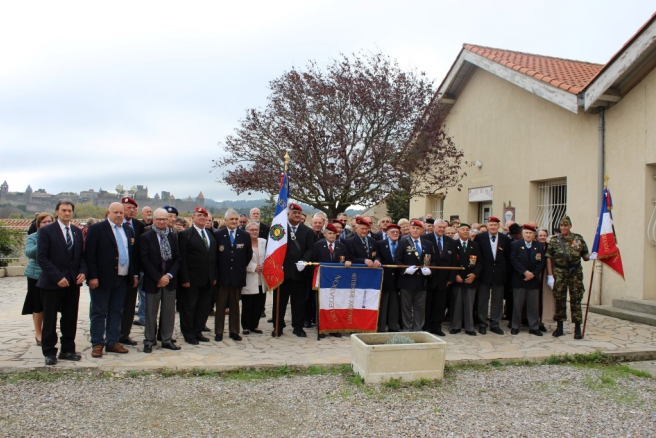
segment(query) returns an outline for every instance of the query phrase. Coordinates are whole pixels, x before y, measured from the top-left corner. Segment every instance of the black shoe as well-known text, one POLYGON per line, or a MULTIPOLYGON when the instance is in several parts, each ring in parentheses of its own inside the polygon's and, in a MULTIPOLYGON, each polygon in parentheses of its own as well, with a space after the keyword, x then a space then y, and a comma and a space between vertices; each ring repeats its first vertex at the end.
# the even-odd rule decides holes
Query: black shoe
POLYGON ((130 338, 131 337, 123 337, 118 340, 119 343, 126 345, 136 346, 138 343, 130 338))
POLYGON ((146 353, 152 353, 152 345, 148 344, 149 345, 144 345, 143 352, 146 353))
POLYGON ((204 332, 209 332, 212 330, 206 326, 203 326, 205 327, 201 330, 204 332))
POLYGON ((465 331, 466 334, 470 336, 477 336, 477 335, 475 331, 465 331))
POLYGON ((438 336, 445 336, 445 333, 444 332, 440 330, 437 330, 432 333, 438 336))
POLYGON ((185 339, 185 342, 192 345, 198 345, 199 343, 200 342, 196 339, 185 339))
POLYGON ((450 334, 457 334, 461 332, 461 329, 451 329, 450 332, 450 334))
POLYGON ((574 339, 576 339, 578 340, 582 339, 581 326, 581 324, 580 323, 576 323, 575 326, 575 330, 574 339))
POLYGON ((142 322, 138 320, 135 320, 133 323, 133 325, 138 326, 145 326, 145 323, 142 322))
POLYGON ((230 333, 229 336, 229 338, 234 340, 235 341, 241 341, 242 339, 243 338, 239 335, 234 333, 230 333))
POLYGON ((483 335, 485 335, 487 332, 486 327, 480 327, 479 329, 479 333, 483 335))
POLYGON ((544 324, 540 324, 539 328, 539 332, 540 331, 544 333, 548 332, 547 331, 546 326, 545 328, 544 324))
POLYGON ((174 342, 170 342, 168 343, 164 343, 162 344, 162 348, 172 350, 179 350, 182 348, 172 343, 174 342))
POLYGON ((341 338, 342 336, 342 334, 340 333, 330 333, 328 334, 332 337, 341 338))
POLYGON ((305 328, 310 328, 312 327, 312 323, 310 322, 305 322, 304 325, 305 328))
POLYGON ((197 340, 201 342, 209 342, 209 338, 206 337, 201 334, 197 334, 196 337, 197 340))
POLYGON ((533 335, 539 336, 543 336, 543 334, 539 329, 537 330, 529 330, 529 333, 533 335))
POLYGON ((266 314, 263 310, 261 313, 261 318, 265 318, 266 316, 266 314))
POLYGON ((498 327, 493 327, 489 330, 492 332, 499 335, 503 335, 504 333, 505 332, 498 327))
POLYGON ((279 330, 281 331, 276 335, 276 331, 274 329, 271 333, 271 336, 274 337, 279 337, 283 335, 283 330, 279 330))
POLYGON ((298 337, 307 337, 307 336, 306 332, 302 329, 294 329, 292 333, 298 337))
POLYGON ((56 365, 57 363, 57 357, 55 356, 46 356, 45 359, 45 365, 49 366, 56 365))
POLYGON ((557 328, 552 334, 552 336, 557 337, 563 336, 564 335, 563 328, 563 321, 557 321, 557 328))
POLYGON ((511 335, 518 335, 519 333, 519 329, 511 329, 511 335))
POLYGON ((269 319, 268 318, 267 323, 273 323, 273 319, 271 319, 273 318, 269 319))
POLYGON ((223 334, 219 334, 215 336, 214 339, 217 342, 222 342, 223 338, 223 334))
POLYGON ((326 337, 326 335, 324 334, 319 334, 319 339, 322 339, 326 337))
POLYGON ((67 353, 61 352, 59 353, 58 359, 62 360, 79 361, 81 360, 81 355, 77 353, 65 352, 67 353))

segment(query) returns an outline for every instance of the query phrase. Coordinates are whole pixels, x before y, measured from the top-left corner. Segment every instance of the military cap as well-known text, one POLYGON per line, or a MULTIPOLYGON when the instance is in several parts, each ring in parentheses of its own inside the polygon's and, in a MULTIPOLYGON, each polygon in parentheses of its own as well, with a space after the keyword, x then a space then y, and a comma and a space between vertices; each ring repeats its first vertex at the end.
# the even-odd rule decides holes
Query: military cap
POLYGON ((299 205, 295 203, 290 203, 288 206, 288 208, 289 210, 302 211, 302 207, 299 205))
POLYGON ((336 226, 331 223, 327 225, 326 225, 325 229, 336 233, 340 233, 339 232, 336 226))
POLYGON ((136 207, 138 207, 138 205, 136 201, 133 198, 129 197, 124 197, 121 199, 121 203, 126 204, 131 204, 135 206, 136 207))
POLYGON ((340 223, 338 224, 342 225, 342 222, 338 219, 337 218, 333 218, 331 221, 331 223, 340 223))
POLYGON ((435 219, 431 218, 427 218, 425 221, 426 224, 433 224, 435 223, 435 219))
POLYGON ((523 227, 524 230, 529 230, 535 232, 536 232, 536 228, 533 226, 529 224, 524 224, 523 227))
POLYGON ((458 228, 465 227, 471 228, 469 224, 463 222, 459 224, 458 227, 458 228))
POLYGON ((572 223, 570 217, 567 215, 566 215, 562 217, 559 222, 559 225, 570 225, 571 227, 572 223))
POLYGON ((194 210, 194 212, 200 213, 206 216, 209 216, 209 214, 207 210, 201 207, 196 207, 194 210))
POLYGON ((489 216, 487 220, 488 223, 500 223, 500 219, 494 216, 489 216))
POLYGON ((521 232, 522 231, 522 227, 518 224, 516 223, 514 223, 510 225, 509 229, 509 233, 512 234, 516 234, 521 232))
POLYGON ((396 224, 390 224, 387 226, 387 230, 393 229, 400 230, 400 226, 396 224))
POLYGON ((365 225, 369 227, 371 227, 371 222, 366 219, 362 217, 358 216, 356 218, 356 224, 361 225, 365 225))
POLYGON ((178 211, 175 207, 169 206, 165 206, 163 207, 167 212, 168 213, 174 213, 177 217, 179 213, 178 211))
POLYGON ((424 228, 424 224, 420 221, 416 219, 414 219, 411 221, 411 225, 413 226, 417 226, 423 228, 424 228))

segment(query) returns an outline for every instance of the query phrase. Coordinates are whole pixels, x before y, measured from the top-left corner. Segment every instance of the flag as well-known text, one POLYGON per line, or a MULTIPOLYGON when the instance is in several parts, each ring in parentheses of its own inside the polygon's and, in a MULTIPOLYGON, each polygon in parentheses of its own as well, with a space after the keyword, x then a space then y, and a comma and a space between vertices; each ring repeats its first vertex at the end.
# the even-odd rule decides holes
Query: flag
POLYGON ((596 259, 604 263, 610 268, 624 278, 623 266, 619 249, 616 244, 616 240, 612 215, 612 199, 609 191, 606 187, 603 191, 603 198, 601 212, 599 217, 599 221, 592 249, 591 259, 596 259))
POLYGON ((270 290, 274 289, 280 285, 284 279, 283 263, 285 258, 288 240, 287 231, 288 220, 287 211, 288 193, 289 189, 288 184, 288 176, 286 172, 281 175, 280 190, 274 216, 268 238, 266 254, 263 269, 263 277, 267 285, 270 290))
POLYGON ((348 268, 341 264, 321 264, 317 275, 319 286, 319 316, 318 327, 319 333, 328 333, 377 332, 377 326, 383 268, 370 268, 363 265, 353 265, 348 268))

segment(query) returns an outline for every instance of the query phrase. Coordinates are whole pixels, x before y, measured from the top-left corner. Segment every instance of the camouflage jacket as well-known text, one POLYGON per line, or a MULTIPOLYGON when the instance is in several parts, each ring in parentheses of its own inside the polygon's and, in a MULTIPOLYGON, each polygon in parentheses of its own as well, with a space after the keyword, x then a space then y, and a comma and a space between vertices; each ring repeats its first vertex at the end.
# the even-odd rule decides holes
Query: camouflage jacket
POLYGON ((569 266, 568 266, 567 259, 563 253, 561 246, 558 241, 557 236, 553 236, 550 240, 547 247, 546 257, 551 258, 554 268, 567 269, 568 267, 579 268, 581 267, 581 258, 587 254, 590 254, 586 243, 581 235, 572 232, 568 237, 561 237, 563 245, 569 258, 569 266))

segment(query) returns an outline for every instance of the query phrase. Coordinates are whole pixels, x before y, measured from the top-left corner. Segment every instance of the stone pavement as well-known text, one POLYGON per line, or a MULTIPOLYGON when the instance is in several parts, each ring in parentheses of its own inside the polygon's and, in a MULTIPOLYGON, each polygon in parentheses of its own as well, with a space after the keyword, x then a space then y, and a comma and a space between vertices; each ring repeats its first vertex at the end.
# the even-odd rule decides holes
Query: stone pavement
MULTIPOLYGON (((227 338, 227 328, 224 342, 213 342, 214 332, 208 334, 212 341, 194 346, 185 343, 180 335, 178 325, 174 335, 182 349, 178 351, 163 350, 157 346, 150 355, 142 353, 143 327, 133 326, 132 338, 141 343, 136 347, 128 347, 130 353, 121 355, 110 353, 99 359, 92 358, 89 337, 89 291, 85 286, 81 292, 77 339, 77 350, 84 358, 76 363, 61 360, 54 369, 96 369, 109 371, 179 369, 201 368, 210 369, 230 369, 242 367, 331 365, 350 363, 350 337, 316 340, 316 329, 306 329, 308 338, 298 338, 291 334, 291 323, 287 321, 288 328, 282 337, 275 339, 270 336, 272 328, 263 317, 260 327, 266 332, 262 335, 252 334, 237 343, 227 338)), ((522 359, 540 360, 554 354, 603 352, 626 356, 635 360, 656 358, 656 328, 590 313, 585 340, 573 340, 573 326, 566 324, 565 337, 555 338, 548 333, 542 337, 530 336, 525 328, 515 337, 507 333, 502 336, 491 333, 472 337, 462 334, 444 336, 447 346, 447 362, 522 359)), ((22 277, 0 278, 0 371, 11 372, 45 367, 40 347, 36 346, 31 315, 22 316, 21 312, 26 291, 26 279, 22 277)), ((267 298, 267 315, 271 314, 271 294, 267 298)), ((547 324, 550 333, 555 326, 547 324)), ((210 320, 210 329, 214 320, 210 320)))

